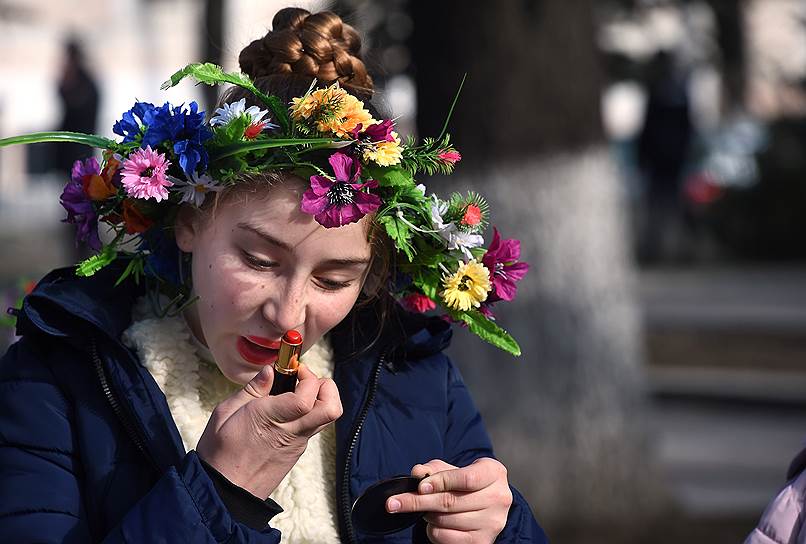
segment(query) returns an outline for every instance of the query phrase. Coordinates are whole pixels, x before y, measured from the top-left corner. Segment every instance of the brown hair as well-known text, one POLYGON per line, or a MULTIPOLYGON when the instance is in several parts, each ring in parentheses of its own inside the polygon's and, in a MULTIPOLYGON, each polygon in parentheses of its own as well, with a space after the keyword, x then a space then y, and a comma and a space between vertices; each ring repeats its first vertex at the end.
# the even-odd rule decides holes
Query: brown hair
POLYGON ((337 82, 352 93, 369 100, 375 88, 361 57, 361 40, 355 29, 342 21, 341 17, 330 11, 325 11, 313 14, 301 8, 285 8, 276 13, 272 22, 272 29, 263 37, 250 43, 239 54, 239 63, 242 71, 254 80, 278 74, 290 74, 329 83, 337 82))

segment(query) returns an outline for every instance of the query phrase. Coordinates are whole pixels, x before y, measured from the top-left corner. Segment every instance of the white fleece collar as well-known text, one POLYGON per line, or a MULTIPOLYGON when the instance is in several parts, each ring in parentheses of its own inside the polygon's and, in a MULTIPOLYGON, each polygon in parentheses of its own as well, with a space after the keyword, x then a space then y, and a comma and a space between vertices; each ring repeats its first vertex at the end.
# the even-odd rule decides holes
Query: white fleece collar
MULTIPOLYGON (((182 316, 159 318, 151 315, 145 301, 141 299, 135 307, 133 324, 122 334, 124 344, 136 350, 141 362, 149 371, 164 394, 186 450, 195 448, 213 409, 218 403, 238 390, 240 386, 229 381, 215 365, 202 360, 199 356, 212 358, 207 350, 194 338, 182 316)), ((336 494, 335 489, 336 474, 335 465, 336 449, 335 428, 332 424, 309 440, 306 450, 270 497, 285 509, 271 520, 271 525, 282 532, 284 542, 301 543, 319 543, 338 542, 336 494)), ((332 351, 327 340, 323 338, 303 355, 302 360, 319 377, 332 377, 333 363, 332 351)))

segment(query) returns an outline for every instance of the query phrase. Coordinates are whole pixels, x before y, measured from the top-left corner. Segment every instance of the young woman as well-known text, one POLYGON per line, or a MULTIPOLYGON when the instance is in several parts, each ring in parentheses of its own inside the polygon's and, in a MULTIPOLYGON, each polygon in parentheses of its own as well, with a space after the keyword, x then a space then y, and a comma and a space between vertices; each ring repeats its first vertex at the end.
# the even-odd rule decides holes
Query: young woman
POLYGON ((9 542, 510 542, 546 542, 525 500, 511 485, 457 370, 442 352, 450 340, 450 320, 422 313, 441 305, 447 316, 511 352, 518 346, 489 320, 491 302, 510 299, 525 270, 515 241, 495 238, 486 250, 480 246, 488 210, 478 194, 441 200, 413 182, 414 171, 448 173, 459 157, 445 136, 418 146, 402 144, 391 124, 363 105, 373 87, 359 56, 359 36, 333 13, 286 9, 278 13, 269 34, 245 48, 239 60, 247 78, 196 64, 173 76, 171 84, 188 75, 202 81, 236 83, 208 124, 194 106, 175 108, 138 103, 113 128, 124 140, 69 136, 106 150, 102 163, 79 161, 61 199, 81 238, 100 252, 76 269, 56 270, 41 280, 18 313, 18 340, 0 362, 0 539, 9 542), (351 518, 351 505, 371 484, 404 473, 421 479, 416 490, 390 496, 383 507, 391 514, 423 513, 415 526, 383 536, 366 533, 351 518), (270 396, 281 337, 292 329, 303 335, 302 359, 295 391, 270 396), (98 224, 111 229, 113 240, 100 243, 98 224), (179 295, 167 303, 157 295, 179 295))

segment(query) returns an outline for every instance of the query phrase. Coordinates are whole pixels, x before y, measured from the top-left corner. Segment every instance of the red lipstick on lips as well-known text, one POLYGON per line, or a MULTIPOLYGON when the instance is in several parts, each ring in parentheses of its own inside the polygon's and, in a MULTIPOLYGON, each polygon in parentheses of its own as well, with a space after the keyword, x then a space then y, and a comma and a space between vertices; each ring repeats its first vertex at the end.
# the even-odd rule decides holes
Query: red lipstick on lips
POLYGON ((281 340, 273 340, 266 338, 258 336, 253 336, 249 335, 251 336, 246 336, 246 339, 255 344, 262 347, 270 349, 279 350, 281 344, 281 340))
POLYGON ((254 336, 242 336, 237 338, 236 348, 243 359, 250 363, 258 365, 264 365, 273 364, 278 358, 281 341, 273 341, 265 338, 254 336))

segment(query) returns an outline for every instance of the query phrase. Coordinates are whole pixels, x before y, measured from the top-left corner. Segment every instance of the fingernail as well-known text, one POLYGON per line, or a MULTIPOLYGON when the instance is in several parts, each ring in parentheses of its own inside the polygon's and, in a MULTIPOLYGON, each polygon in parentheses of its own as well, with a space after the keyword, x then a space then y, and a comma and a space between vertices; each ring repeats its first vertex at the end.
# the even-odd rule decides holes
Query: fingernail
POLYGON ((388 511, 390 512, 394 512, 398 511, 401 507, 401 504, 399 500, 395 499, 390 499, 387 504, 388 511))
POLYGON ((420 493, 423 494, 428 494, 432 493, 434 489, 432 484, 428 482, 421 484, 420 489, 420 493))

